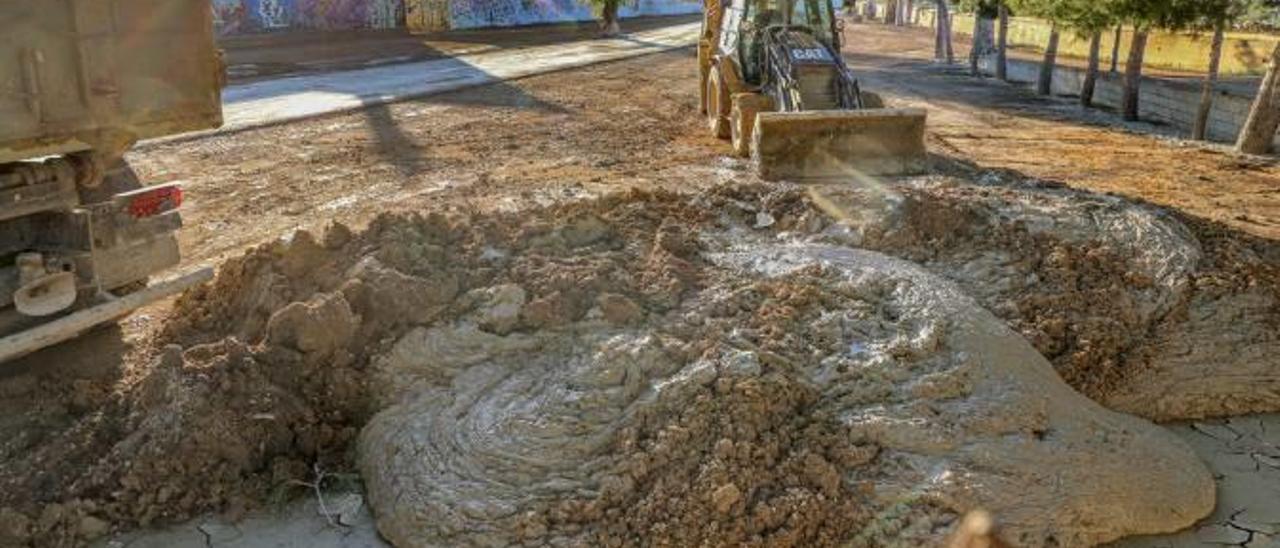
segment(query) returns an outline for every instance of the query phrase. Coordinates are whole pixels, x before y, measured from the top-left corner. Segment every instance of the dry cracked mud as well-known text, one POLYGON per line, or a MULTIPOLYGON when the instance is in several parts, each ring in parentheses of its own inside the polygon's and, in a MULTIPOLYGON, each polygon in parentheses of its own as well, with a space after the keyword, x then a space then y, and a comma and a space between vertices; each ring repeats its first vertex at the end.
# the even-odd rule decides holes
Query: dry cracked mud
MULTIPOLYGON (((335 224, 318 236, 301 231, 224 263, 213 283, 181 298, 156 342, 164 348, 151 367, 100 398, 95 412, 38 438, 3 445, 0 539, 43 546, 77 543, 111 529, 175 521, 214 508, 236 513, 276 497, 303 494, 318 471, 362 481, 381 533, 396 545, 627 544, 910 545, 941 540, 968 509, 985 508, 998 515, 1006 535, 1020 545, 1080 546, 1187 527, 1214 509, 1213 478, 1184 442, 1142 419, 1111 411, 1072 390, 1069 383, 1098 401, 1148 415, 1218 413, 1212 391, 1189 381, 1159 392, 1173 399, 1134 397, 1151 369, 1180 362, 1134 360, 1166 338, 1202 340, 1203 352, 1248 340, 1265 351, 1274 340, 1243 325, 1227 336, 1194 320, 1208 310, 1274 322, 1269 249, 1236 234, 1222 234, 1148 206, 1017 181, 933 177, 876 186, 859 198, 785 185, 721 187, 698 194, 631 192, 518 212, 383 215, 360 232, 335 224), (1103 304, 1117 307, 1112 324, 1085 312, 1103 304)), ((1216 370, 1254 371, 1249 352, 1175 373, 1206 383, 1216 370)), ((1271 406, 1265 372, 1259 370, 1243 405, 1271 406)))

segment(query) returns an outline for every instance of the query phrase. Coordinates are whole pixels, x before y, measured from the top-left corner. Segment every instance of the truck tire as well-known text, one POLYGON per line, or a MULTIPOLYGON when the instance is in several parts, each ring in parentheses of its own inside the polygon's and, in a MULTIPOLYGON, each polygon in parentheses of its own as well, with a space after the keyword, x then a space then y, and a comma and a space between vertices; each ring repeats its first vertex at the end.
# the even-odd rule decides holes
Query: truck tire
POLYGON ((886 107, 883 99, 879 94, 868 91, 861 91, 860 94, 864 108, 867 109, 881 109, 886 107))
POLYGON ((728 120, 730 112, 730 97, 719 67, 714 65, 710 69, 707 81, 706 91, 707 97, 707 111, 706 115, 709 129, 714 137, 721 139, 727 139, 731 136, 728 120))
POLYGON ((747 92, 733 95, 733 106, 730 117, 731 139, 734 155, 743 158, 750 157, 753 140, 752 135, 756 121, 757 114, 761 112, 768 112, 773 110, 772 100, 765 94, 747 92))

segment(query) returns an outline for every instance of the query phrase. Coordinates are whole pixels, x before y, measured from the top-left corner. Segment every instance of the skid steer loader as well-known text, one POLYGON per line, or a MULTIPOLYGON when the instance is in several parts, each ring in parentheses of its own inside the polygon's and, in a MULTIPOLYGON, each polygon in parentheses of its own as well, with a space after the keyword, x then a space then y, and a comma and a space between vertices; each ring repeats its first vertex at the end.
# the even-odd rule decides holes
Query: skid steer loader
POLYGON ((763 179, 826 179, 855 175, 899 175, 923 172, 926 166, 924 135, 926 112, 921 109, 886 109, 878 96, 862 89, 840 56, 842 22, 836 19, 832 0, 723 0, 705 0, 702 36, 699 43, 698 57, 702 88, 701 105, 712 133, 718 138, 731 139, 735 155, 752 157, 763 179))

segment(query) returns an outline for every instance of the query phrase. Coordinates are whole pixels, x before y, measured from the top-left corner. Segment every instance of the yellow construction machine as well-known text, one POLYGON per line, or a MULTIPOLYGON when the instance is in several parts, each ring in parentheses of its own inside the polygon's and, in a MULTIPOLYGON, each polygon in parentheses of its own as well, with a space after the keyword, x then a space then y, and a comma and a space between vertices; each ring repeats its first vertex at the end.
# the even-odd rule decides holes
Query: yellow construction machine
POLYGON ((735 155, 752 157, 764 179, 823 179, 862 175, 900 175, 922 172, 927 167, 924 138, 926 114, 923 109, 887 109, 877 95, 862 89, 840 55, 843 24, 836 18, 832 0, 725 0, 705 0, 703 27, 698 53, 701 82, 701 106, 714 136, 732 141, 735 155))

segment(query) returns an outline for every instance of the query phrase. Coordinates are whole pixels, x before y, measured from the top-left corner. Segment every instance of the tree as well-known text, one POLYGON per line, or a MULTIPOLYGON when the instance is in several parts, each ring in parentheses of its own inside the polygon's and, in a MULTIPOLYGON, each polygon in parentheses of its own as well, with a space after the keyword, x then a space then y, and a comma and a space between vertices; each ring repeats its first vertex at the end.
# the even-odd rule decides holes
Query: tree
POLYGON ((940 61, 944 61, 948 64, 954 63, 954 56, 951 41, 951 22, 947 0, 936 0, 936 12, 935 17, 936 21, 935 44, 935 60, 940 61))
POLYGON ((602 35, 608 37, 617 36, 621 34, 619 19, 619 11, 621 0, 595 0, 602 5, 601 18, 601 23, 602 35))
POLYGON ((1123 25, 1118 23, 1115 27, 1111 55, 1110 73, 1115 74, 1118 70, 1118 66, 1120 45, 1123 35, 1123 25))
POLYGON ((1170 31, 1180 31, 1200 20, 1204 15, 1205 0, 1109 0, 1109 11, 1121 21, 1127 21, 1134 27, 1134 31, 1128 59, 1126 64, 1122 102, 1122 112, 1124 119, 1132 121, 1138 119, 1142 65, 1144 61, 1146 45, 1150 31, 1154 28, 1161 28, 1170 31))
POLYGON ((1004 2, 1000 2, 998 9, 997 53, 996 68, 996 77, 1003 81, 1008 81, 1007 68, 1007 52, 1009 21, 1009 11, 1008 7, 1004 2))
POLYGON ((1209 68, 1202 86, 1201 96, 1193 126, 1192 135, 1192 140, 1206 140, 1213 101, 1213 95, 1218 77, 1226 24, 1226 19, 1222 18, 1214 26, 1214 32, 1211 44, 1209 68))
POLYGON ((1280 44, 1278 44, 1271 56, 1268 70, 1263 79, 1236 145, 1236 150, 1241 153, 1264 154, 1269 151, 1280 123, 1280 89, 1277 85, 1277 81, 1280 77, 1280 44))
POLYGON ((991 50, 991 45, 994 40, 992 36, 992 20, 996 18, 998 14, 999 0, 959 0, 956 8, 974 12, 974 23, 969 60, 969 71, 972 76, 980 76, 979 66, 980 56, 991 50))
POLYGON ((1051 21, 1051 27, 1050 34, 1040 69, 1037 87, 1037 92, 1041 95, 1050 95, 1052 92, 1052 84, 1056 61, 1057 52, 1060 38, 1060 33, 1058 25, 1056 21, 1051 21))
POLYGON ((1080 94, 1080 102, 1083 107, 1087 108, 1092 106, 1099 71, 1101 40, 1102 33, 1099 30, 1091 35, 1087 68, 1085 78, 1082 83, 1080 94))
POLYGON ((1059 11, 1061 19, 1070 27, 1079 38, 1088 38, 1090 44, 1088 62, 1086 72, 1079 95, 1082 107, 1091 107, 1099 74, 1102 32, 1114 25, 1116 19, 1110 2, 1095 0, 1063 0, 1063 4, 1059 11))

